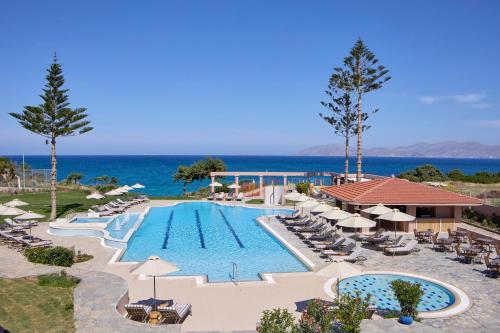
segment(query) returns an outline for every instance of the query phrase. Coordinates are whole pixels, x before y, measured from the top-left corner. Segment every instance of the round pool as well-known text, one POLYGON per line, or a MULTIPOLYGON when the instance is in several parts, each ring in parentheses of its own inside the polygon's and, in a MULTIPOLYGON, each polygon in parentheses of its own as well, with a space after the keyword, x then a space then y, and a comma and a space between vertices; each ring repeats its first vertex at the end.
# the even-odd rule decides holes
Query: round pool
POLYGON ((340 294, 348 294, 355 297, 357 291, 362 296, 371 295, 370 300, 378 309, 389 310, 400 310, 399 304, 391 287, 391 282, 395 280, 402 280, 414 283, 420 283, 421 287, 424 292, 422 299, 417 308, 418 312, 426 312, 442 310, 454 304, 456 300, 454 294, 448 289, 443 286, 425 279, 409 276, 393 274, 363 274, 341 280, 339 284, 339 290, 340 294))

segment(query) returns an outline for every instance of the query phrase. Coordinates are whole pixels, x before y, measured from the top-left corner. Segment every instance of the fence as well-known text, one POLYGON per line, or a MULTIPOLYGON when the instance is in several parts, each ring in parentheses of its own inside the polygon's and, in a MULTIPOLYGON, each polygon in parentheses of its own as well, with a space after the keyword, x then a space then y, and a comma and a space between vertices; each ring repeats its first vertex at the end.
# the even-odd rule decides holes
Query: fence
POLYGON ((24 170, 16 169, 15 176, 8 183, 0 176, 0 189, 5 190, 3 191, 12 190, 18 191, 20 190, 33 191, 42 190, 46 189, 50 187, 51 169, 32 169, 24 170))

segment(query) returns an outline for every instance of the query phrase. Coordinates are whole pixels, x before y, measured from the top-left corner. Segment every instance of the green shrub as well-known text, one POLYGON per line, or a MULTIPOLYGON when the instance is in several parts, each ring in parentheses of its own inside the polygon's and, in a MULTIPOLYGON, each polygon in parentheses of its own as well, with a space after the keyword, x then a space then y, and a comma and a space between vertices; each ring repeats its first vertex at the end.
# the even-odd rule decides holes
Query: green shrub
POLYGON ((361 332, 361 321, 368 318, 369 314, 368 309, 370 305, 369 300, 371 295, 368 295, 364 298, 361 297, 359 293, 355 296, 357 297, 352 297, 348 294, 340 295, 335 302, 336 308, 334 312, 335 319, 340 323, 342 331, 348 333, 357 333, 361 332))
POLYGON ((309 185, 307 183, 301 182, 297 184, 296 187, 298 193, 308 194, 309 190, 309 185))
POLYGON ((332 324, 334 319, 334 313, 331 309, 329 304, 323 301, 319 300, 313 300, 308 303, 307 308, 303 312, 298 324, 298 332, 303 333, 327 333, 331 331, 332 324))
POLYGON ((70 288, 75 286, 81 281, 77 278, 67 274, 63 269, 60 273, 55 273, 44 275, 38 276, 38 285, 43 286, 55 287, 64 288, 70 288))
POLYGON ((67 267, 71 267, 74 262, 74 251, 64 247, 58 246, 51 248, 29 248, 24 251, 24 254, 28 261, 35 263, 67 267))
POLYGON ((277 309, 269 310, 264 311, 259 324, 257 328, 257 332, 262 333, 292 333, 295 329, 294 318, 290 312, 286 309, 281 309, 277 309))
POLYGON ((424 293, 419 283, 414 283, 406 281, 400 280, 396 280, 391 282, 391 286, 400 305, 401 309, 401 314, 408 316, 412 316, 416 320, 418 315, 417 307, 424 293))
POLYGON ((438 169, 432 165, 428 164, 426 165, 418 166, 413 170, 407 171, 402 173, 397 177, 409 180, 414 182, 435 181, 443 181, 447 180, 447 176, 445 175, 438 169))

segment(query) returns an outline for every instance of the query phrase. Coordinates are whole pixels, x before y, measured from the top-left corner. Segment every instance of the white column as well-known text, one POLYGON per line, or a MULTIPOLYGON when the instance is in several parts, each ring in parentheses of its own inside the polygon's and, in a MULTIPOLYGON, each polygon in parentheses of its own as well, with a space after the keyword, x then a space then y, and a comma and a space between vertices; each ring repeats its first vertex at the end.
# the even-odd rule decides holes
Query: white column
POLYGON ((283 179, 283 192, 282 201, 282 205, 285 205, 286 204, 286 200, 285 195, 287 192, 287 176, 284 176, 283 179))
POLYGON ((239 187, 238 189, 239 183, 239 176, 235 176, 235 185, 237 185, 237 187, 235 189, 235 195, 238 195, 239 191, 239 187))
POLYGON ((260 198, 263 198, 264 197, 263 188, 263 176, 260 176, 259 179, 259 194, 260 198))
MULTIPOLYGON (((211 185, 211 193, 214 193, 215 191, 215 186, 213 185, 211 185)), ((213 184, 215 181, 215 176, 211 176, 211 183, 213 184)))

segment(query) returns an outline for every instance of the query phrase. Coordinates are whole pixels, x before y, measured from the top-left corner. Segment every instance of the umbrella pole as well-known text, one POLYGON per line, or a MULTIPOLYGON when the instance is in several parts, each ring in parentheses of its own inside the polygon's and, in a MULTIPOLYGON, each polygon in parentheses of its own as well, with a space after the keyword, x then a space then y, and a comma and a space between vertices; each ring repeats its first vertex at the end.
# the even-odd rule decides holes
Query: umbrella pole
POLYGON ((156 277, 157 276, 153 276, 154 282, 154 301, 153 310, 156 311, 156 279, 155 281, 156 277))

